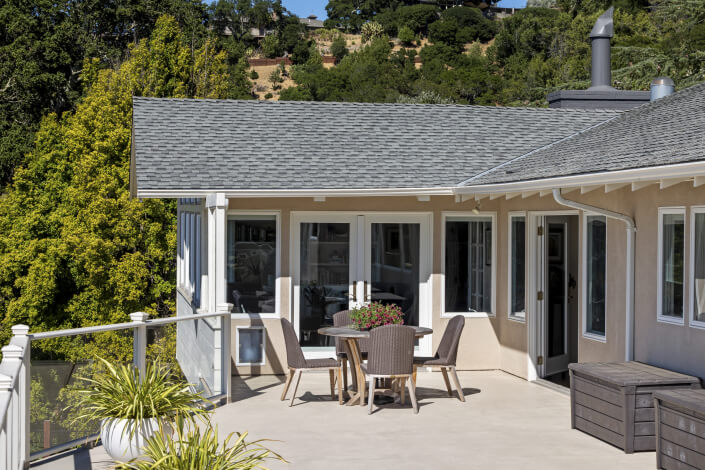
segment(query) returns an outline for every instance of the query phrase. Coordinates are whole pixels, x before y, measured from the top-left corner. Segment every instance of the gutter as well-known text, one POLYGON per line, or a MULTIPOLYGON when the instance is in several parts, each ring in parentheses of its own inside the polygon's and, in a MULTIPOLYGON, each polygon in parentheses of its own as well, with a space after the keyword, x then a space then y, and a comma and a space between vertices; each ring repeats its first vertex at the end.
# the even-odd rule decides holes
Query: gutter
POLYGON ((636 226, 633 218, 626 215, 605 209, 565 199, 561 193, 561 189, 552 189, 554 199, 558 204, 584 211, 596 213, 613 219, 622 221, 626 225, 627 235, 627 243, 626 250, 627 254, 626 287, 626 311, 625 334, 625 360, 630 361, 634 360, 634 320, 635 316, 634 301, 635 284, 634 280, 635 264, 635 246, 636 226))

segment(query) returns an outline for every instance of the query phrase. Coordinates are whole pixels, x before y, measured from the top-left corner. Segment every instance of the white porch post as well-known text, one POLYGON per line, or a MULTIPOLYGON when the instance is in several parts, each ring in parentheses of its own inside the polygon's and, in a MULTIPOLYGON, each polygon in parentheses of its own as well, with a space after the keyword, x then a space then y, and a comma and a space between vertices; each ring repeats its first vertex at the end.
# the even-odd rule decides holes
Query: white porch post
MULTIPOLYGON (((226 259, 227 200, 224 193, 213 193, 207 196, 206 203, 208 210, 208 285, 208 306, 210 311, 228 313, 232 310, 232 304, 227 303, 226 280, 226 259)), ((231 388, 231 324, 229 315, 225 315, 214 320, 214 393, 219 394, 226 394, 228 402, 230 400, 231 388)))

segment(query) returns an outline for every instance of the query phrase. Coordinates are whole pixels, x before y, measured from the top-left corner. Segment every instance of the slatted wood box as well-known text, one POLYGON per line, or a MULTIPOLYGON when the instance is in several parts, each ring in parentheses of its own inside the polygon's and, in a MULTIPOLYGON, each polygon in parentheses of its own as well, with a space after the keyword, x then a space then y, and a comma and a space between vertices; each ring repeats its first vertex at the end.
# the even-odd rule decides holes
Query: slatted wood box
POLYGON ((705 390, 668 390, 654 393, 654 398, 656 418, 656 450, 657 468, 669 470, 674 469, 705 469, 705 390))
POLYGON ((653 393, 657 391, 676 389, 701 389, 700 382, 698 378, 662 369, 638 362, 626 362, 624 363, 585 363, 569 365, 571 388, 571 427, 582 431, 622 449, 627 453, 638 451, 654 451, 656 447, 653 393))

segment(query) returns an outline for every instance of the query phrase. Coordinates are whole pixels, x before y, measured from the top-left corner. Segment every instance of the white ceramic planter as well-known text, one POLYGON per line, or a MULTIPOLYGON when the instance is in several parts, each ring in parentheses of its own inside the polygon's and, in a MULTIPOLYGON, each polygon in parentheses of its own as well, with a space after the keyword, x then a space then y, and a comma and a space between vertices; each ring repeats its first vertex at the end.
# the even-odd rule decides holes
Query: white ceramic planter
MULTIPOLYGON (((103 447, 113 460, 126 462, 143 456, 143 448, 148 439, 159 432, 159 418, 143 419, 136 432, 131 433, 134 420, 120 419, 104 419, 101 424, 101 431, 100 435, 103 447)), ((168 423, 162 421, 162 431, 168 435, 172 435, 172 430, 168 423)))

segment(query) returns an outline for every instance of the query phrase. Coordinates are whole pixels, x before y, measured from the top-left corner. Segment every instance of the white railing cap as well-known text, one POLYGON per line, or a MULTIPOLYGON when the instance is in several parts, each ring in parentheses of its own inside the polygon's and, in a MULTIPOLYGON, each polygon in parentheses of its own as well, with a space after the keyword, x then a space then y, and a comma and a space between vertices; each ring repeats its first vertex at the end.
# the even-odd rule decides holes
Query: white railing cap
POLYGON ((129 315, 131 320, 134 322, 144 322, 148 319, 149 315, 148 313, 142 312, 134 312, 129 315))
POLYGON ((22 347, 12 344, 5 346, 1 349, 3 356, 3 360, 4 358, 13 359, 22 359, 24 354, 24 350, 22 347))
POLYGON ((19 324, 11 327, 11 330, 14 336, 27 336, 29 332, 29 326, 23 324, 19 324))

